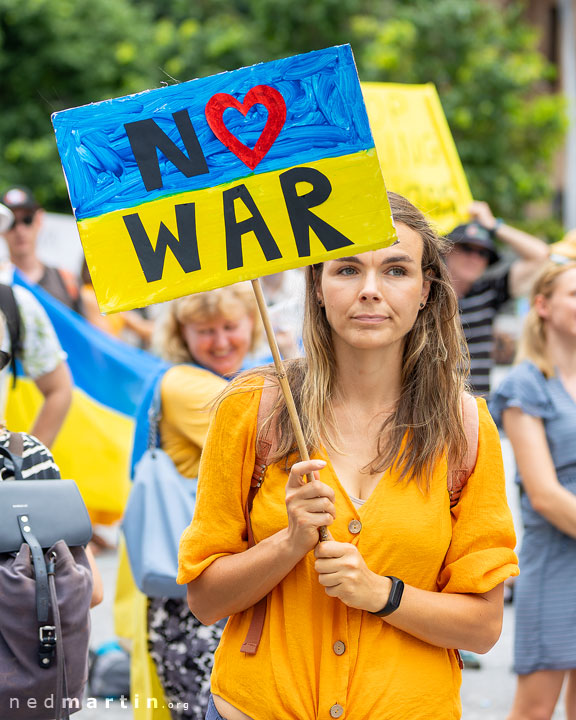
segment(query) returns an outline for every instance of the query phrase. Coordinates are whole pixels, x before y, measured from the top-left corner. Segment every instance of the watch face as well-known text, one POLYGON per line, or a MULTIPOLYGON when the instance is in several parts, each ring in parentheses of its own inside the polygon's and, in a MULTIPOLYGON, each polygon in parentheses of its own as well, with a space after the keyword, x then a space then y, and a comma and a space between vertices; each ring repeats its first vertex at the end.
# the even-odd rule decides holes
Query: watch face
POLYGON ((404 586, 404 582, 401 580, 393 576, 386 576, 392 581, 392 585, 387 603, 381 611, 371 613, 383 617, 388 615, 398 609, 403 594, 404 586))
POLYGON ((392 588, 390 591, 390 596, 387 603, 386 603, 388 611, 392 612, 397 609, 400 604, 400 600, 402 600, 402 594, 404 591, 404 583, 397 578, 391 576, 390 580, 392 580, 392 588))

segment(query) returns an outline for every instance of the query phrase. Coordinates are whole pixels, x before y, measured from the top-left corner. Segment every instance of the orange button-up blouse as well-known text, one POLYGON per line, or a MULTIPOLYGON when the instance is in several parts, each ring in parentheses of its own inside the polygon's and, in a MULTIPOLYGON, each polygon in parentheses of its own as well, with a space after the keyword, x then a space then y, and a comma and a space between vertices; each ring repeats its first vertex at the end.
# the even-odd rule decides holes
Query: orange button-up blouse
MULTIPOLYGON (((454 651, 433 646, 389 625, 384 619, 350 607, 325 594, 314 569, 314 555, 310 551, 270 593, 262 638, 256 655, 247 655, 239 651, 251 621, 251 608, 230 618, 216 654, 211 690, 255 720, 306 720, 339 717, 349 720, 453 720, 461 717, 460 689, 461 675, 454 651)), ((355 544, 373 572, 400 577, 409 585, 435 592, 480 593, 490 590, 510 576, 518 574, 513 523, 506 499, 499 436, 483 400, 479 400, 479 449, 476 467, 454 511, 450 512, 446 482, 447 464, 443 458, 434 469, 429 492, 421 491, 415 483, 398 483, 394 472, 386 471, 366 503, 356 510, 329 463, 320 473, 321 480, 335 489, 337 517, 330 530, 336 540, 355 544), (351 520, 361 522, 360 532, 350 531, 351 520)), ((181 539, 178 583, 188 583, 219 557, 247 550, 244 508, 254 464, 257 415, 261 390, 254 389, 227 397, 213 419, 201 460, 196 510, 193 521, 181 539)), ((286 473, 280 463, 270 466, 252 509, 253 531, 257 542, 287 526, 285 499, 286 473)))

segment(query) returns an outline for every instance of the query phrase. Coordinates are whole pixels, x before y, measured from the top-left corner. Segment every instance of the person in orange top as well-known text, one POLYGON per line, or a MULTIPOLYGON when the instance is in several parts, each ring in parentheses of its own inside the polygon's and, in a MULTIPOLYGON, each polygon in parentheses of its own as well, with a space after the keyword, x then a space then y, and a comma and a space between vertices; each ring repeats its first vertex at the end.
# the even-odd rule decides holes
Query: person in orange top
POLYGON ((305 358, 287 362, 287 372, 312 460, 300 462, 282 396, 271 416, 279 437, 250 515, 256 544, 249 548, 244 508, 254 467, 258 411, 263 383, 276 393, 273 368, 262 368, 240 378, 228 388, 214 416, 202 454, 195 518, 181 539, 178 582, 188 584, 188 603, 196 618, 207 624, 230 615, 215 658, 207 720, 277 720, 345 718, 351 720, 444 720, 461 718, 461 674, 456 647, 484 654, 495 644, 501 631, 504 579, 518 573, 513 523, 506 499, 499 436, 482 399, 478 399, 479 435, 477 462, 458 503, 451 512, 447 484, 447 456, 463 459, 467 449, 460 404, 465 386, 466 357, 456 298, 442 261, 444 245, 418 210, 400 195, 388 194, 400 242, 389 247, 308 267, 304 332, 305 358), (254 654, 240 651, 257 602, 266 595, 267 609, 259 646, 254 654), (319 543, 319 527, 328 526, 330 539, 319 543))

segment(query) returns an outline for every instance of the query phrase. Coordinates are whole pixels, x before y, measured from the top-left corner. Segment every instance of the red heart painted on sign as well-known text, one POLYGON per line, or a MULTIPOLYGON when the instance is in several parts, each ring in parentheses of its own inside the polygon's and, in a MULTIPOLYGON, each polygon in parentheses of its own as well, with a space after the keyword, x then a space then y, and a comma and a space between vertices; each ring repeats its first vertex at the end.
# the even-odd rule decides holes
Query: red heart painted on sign
POLYGON ((274 87, 259 85, 249 90, 242 104, 229 94, 221 93, 215 94, 208 102, 205 109, 205 113, 208 124, 218 139, 246 165, 253 171, 270 149, 278 136, 286 120, 286 105, 282 96, 274 87), (242 113, 245 117, 252 106, 259 103, 263 105, 268 109, 268 116, 266 124, 254 148, 250 149, 228 130, 224 123, 223 118, 224 111, 229 108, 233 108, 242 113))

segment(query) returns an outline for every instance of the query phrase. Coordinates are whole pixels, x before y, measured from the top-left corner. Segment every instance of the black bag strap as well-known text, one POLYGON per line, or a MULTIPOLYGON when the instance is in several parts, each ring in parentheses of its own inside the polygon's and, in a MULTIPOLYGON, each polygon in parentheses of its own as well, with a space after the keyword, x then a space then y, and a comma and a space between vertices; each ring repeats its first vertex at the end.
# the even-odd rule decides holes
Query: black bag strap
POLYGON ((50 591, 48 581, 48 573, 43 550, 32 529, 29 517, 24 514, 17 516, 22 540, 29 546, 34 568, 36 591, 36 607, 39 638, 38 661, 41 668, 50 669, 56 650, 56 643, 58 639, 55 626, 50 623, 50 591))
POLYGON ((0 308, 5 316, 7 328, 9 333, 11 345, 11 368, 13 376, 13 387, 16 382, 16 357, 22 352, 22 325, 18 305, 12 287, 8 285, 0 283, 0 308))
POLYGON ((70 715, 69 706, 63 707, 63 698, 68 698, 68 690, 62 628, 56 590, 55 573, 55 567, 56 555, 54 551, 48 561, 47 570, 50 594, 54 620, 55 632, 57 647, 56 653, 57 673, 56 702, 56 716, 55 720, 69 720, 70 715))

